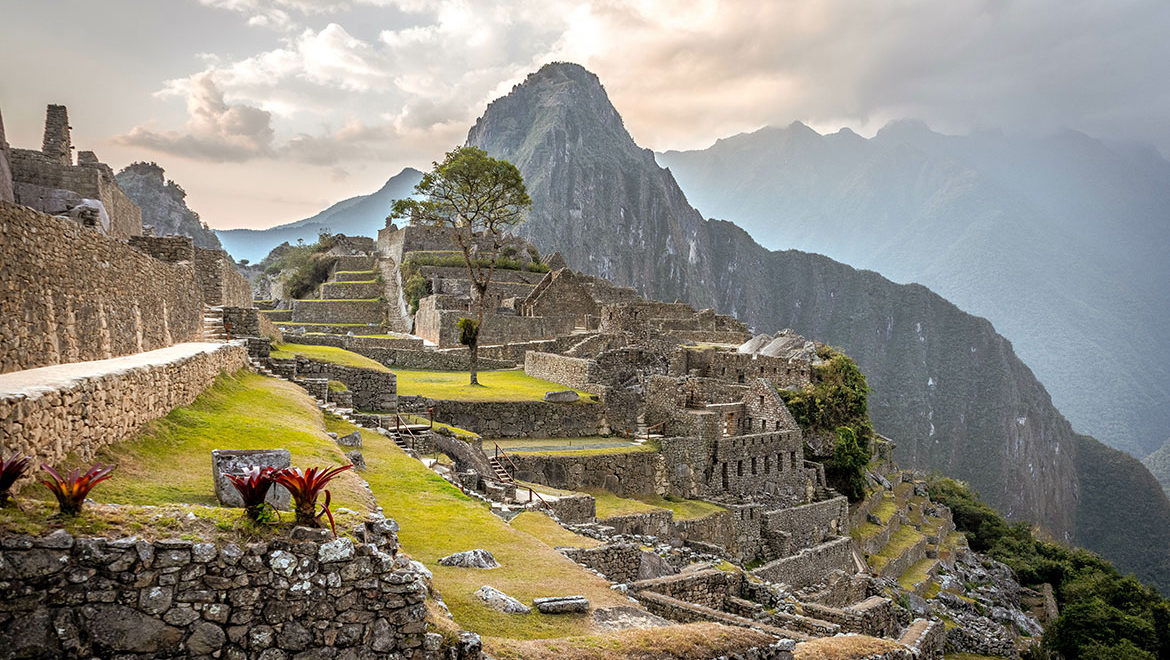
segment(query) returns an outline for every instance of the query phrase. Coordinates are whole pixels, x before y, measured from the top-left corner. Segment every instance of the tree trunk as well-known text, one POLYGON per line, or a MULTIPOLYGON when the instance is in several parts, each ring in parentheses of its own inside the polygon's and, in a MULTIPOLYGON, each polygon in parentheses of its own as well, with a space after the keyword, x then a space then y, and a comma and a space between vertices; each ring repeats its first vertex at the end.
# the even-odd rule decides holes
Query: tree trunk
POLYGON ((470 380, 469 384, 474 386, 479 384, 477 378, 478 348, 478 335, 469 345, 469 364, 470 380))

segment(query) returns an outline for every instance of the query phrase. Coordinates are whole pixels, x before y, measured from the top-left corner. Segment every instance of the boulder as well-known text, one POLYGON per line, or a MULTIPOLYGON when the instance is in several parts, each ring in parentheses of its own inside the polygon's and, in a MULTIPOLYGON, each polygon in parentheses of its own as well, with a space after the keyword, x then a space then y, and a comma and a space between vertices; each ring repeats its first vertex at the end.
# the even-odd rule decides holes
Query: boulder
MULTIPOLYGON (((247 468, 258 466, 269 466, 279 469, 291 467, 291 455, 288 449, 267 449, 263 450, 212 450, 213 476, 216 496, 221 506, 236 507, 243 507, 243 502, 235 488, 223 473, 240 474, 247 468)), ((265 501, 280 510, 289 510, 291 498, 289 493, 283 486, 273 485, 265 501)))
POLYGON ((346 457, 354 467, 355 470, 360 471, 366 471, 366 464, 364 460, 364 456, 360 449, 354 449, 349 451, 345 452, 346 457))
POLYGON ((533 603, 539 612, 547 614, 578 613, 584 613, 589 611, 590 606, 588 601, 584 596, 578 595, 572 596, 546 597, 533 599, 533 603))
POLYGON ((642 551, 639 564, 637 580, 653 579, 677 574, 678 572, 658 554, 652 552, 642 551))
POLYGON ((489 551, 482 549, 475 549, 471 550, 452 554, 438 560, 439 564, 444 566, 470 568, 487 569, 491 569, 500 567, 500 565, 489 551))
POLYGON ((516 614, 527 614, 531 612, 531 608, 525 605, 519 601, 492 587, 485 585, 476 591, 476 596, 492 608, 505 613, 516 614))
POLYGON ((576 391, 572 390, 561 390, 559 391, 549 391, 544 394, 543 399, 546 402, 561 403, 570 403, 578 401, 580 397, 576 391))
POLYGON ((360 431, 355 431, 347 435, 335 438, 338 444, 345 447, 362 448, 362 437, 360 431))

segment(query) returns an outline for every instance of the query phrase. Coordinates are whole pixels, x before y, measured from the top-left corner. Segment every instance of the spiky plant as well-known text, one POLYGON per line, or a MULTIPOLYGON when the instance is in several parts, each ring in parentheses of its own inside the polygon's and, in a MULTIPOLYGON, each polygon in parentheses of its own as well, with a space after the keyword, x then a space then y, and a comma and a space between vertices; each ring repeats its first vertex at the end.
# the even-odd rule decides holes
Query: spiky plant
POLYGON ((313 467, 302 473, 299 468, 286 468, 276 473, 274 480, 288 490, 293 498, 297 524, 312 527, 320 527, 320 516, 328 516, 331 528, 336 536, 333 516, 329 507, 331 499, 330 491, 324 487, 342 472, 353 467, 351 464, 327 469, 313 467), (316 511, 318 495, 324 492, 325 500, 320 512, 316 511))
POLYGON ((99 483, 111 477, 114 466, 104 466, 99 462, 83 474, 76 468, 63 477, 53 468, 45 463, 41 465, 42 469, 50 475, 52 481, 44 481, 40 482, 53 492, 59 503, 61 516, 73 516, 79 514, 86 498, 91 490, 99 483))
POLYGON ((7 506, 10 496, 10 490, 14 483, 18 480, 27 472, 30 460, 28 457, 17 455, 5 460, 0 460, 0 508, 7 506))
POLYGON ((244 470, 242 475, 224 473, 225 478, 229 479, 242 498, 246 515, 251 520, 258 521, 262 515, 267 495, 275 481, 274 480, 276 469, 269 466, 254 466, 244 470))

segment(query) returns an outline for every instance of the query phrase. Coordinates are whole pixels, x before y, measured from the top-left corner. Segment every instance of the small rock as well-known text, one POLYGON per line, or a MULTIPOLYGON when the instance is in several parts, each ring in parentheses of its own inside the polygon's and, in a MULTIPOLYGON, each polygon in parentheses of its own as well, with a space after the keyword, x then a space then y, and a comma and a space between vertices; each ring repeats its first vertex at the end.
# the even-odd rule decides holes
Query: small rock
POLYGON ((332 541, 321 544, 318 550, 318 560, 323 563, 328 563, 348 560, 353 558, 355 554, 355 549, 352 540, 346 537, 342 537, 332 541))
POLYGON ((576 391, 572 390, 561 390, 559 391, 549 391, 544 394, 543 399, 545 402, 564 403, 570 403, 578 401, 580 397, 576 391))
POLYGON ((355 449, 345 452, 347 458, 357 471, 366 471, 366 465, 362 451, 355 449))
POLYGON ((486 603, 489 607, 505 613, 520 614, 527 614, 531 612, 530 608, 519 601, 492 587, 485 585, 476 591, 476 596, 486 603))
POLYGON ((590 607, 588 600, 584 596, 578 595, 573 596, 553 597, 535 598, 533 602, 539 612, 549 614, 574 613, 581 613, 588 612, 590 607))
POLYGON ((293 540, 303 540, 321 542, 329 540, 330 536, 329 530, 321 528, 313 528, 302 526, 296 526, 292 531, 290 535, 293 540))
POLYGON ((439 559, 438 563, 444 566, 485 569, 492 569, 500 567, 500 565, 489 551, 482 549, 474 549, 472 550, 456 553, 439 559))

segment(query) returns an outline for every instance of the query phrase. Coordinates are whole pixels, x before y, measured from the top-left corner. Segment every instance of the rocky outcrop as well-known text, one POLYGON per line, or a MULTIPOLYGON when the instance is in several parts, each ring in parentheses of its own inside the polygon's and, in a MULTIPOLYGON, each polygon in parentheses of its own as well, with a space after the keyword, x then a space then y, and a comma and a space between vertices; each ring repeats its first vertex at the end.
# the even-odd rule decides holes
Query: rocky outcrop
POLYGON ((898 440, 897 459, 905 464, 935 470, 969 481, 988 501, 1011 517, 1038 521, 1061 538, 1097 550, 1146 580, 1170 584, 1159 566, 1170 558, 1170 504, 1160 489, 1114 451, 1072 431, 1032 372, 1015 356, 1011 344, 985 320, 967 314, 922 286, 896 284, 872 272, 860 271, 822 256, 794 251, 770 252, 731 222, 705 220, 689 204, 669 172, 657 166, 652 153, 635 145, 596 76, 574 64, 551 64, 531 76, 508 95, 493 102, 469 133, 467 142, 518 165, 534 202, 522 232, 545 253, 560 251, 571 267, 636 288, 651 299, 683 301, 735 315, 762 333, 790 327, 802 335, 840 347, 860 363, 873 389, 869 410, 879 431, 898 440), (1077 460, 1079 451, 1100 452, 1118 466, 1122 479, 1101 479, 1099 461, 1077 460), (1119 524, 1119 508, 1144 511, 1152 523, 1136 526, 1119 524), (1101 501, 1114 506, 1083 507, 1084 481, 1092 481, 1101 501), (1114 539, 1146 553, 1118 554, 1114 539))
POLYGON ((175 181, 164 179, 164 168, 152 162, 136 162, 125 168, 115 176, 118 184, 129 198, 142 209, 142 221, 144 225, 153 226, 155 236, 180 235, 191 237, 196 247, 219 250, 224 248, 215 234, 185 202, 186 192, 175 181))

